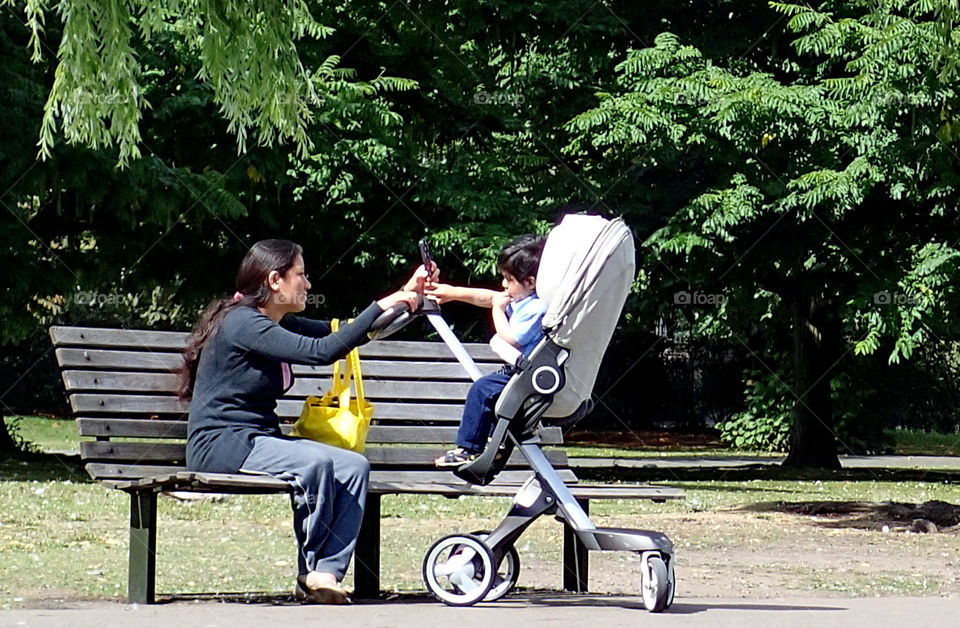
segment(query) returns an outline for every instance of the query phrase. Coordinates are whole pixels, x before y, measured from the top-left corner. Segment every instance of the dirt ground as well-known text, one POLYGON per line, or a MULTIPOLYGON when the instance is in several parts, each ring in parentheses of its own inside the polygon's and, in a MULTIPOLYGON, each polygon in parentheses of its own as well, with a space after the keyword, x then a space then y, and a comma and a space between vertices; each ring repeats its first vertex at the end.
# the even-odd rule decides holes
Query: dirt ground
MULTIPOLYGON (((847 502, 790 503, 781 509, 773 505, 761 509, 652 515, 644 518, 610 516, 596 519, 597 525, 655 529, 669 534, 677 549, 678 596, 694 597, 735 597, 759 599, 781 599, 800 595, 829 598, 904 595, 949 595, 960 590, 960 507, 931 501, 939 512, 920 511, 904 506, 847 502), (933 529, 926 525, 914 526, 918 513, 939 521, 938 532, 916 532, 912 529, 933 529)), ((590 592, 638 594, 641 567, 636 554, 591 552, 590 592)), ((534 539, 539 534, 551 535, 542 544, 522 538, 518 543, 522 565, 519 587, 553 589, 559 586, 559 551, 546 553, 543 547, 559 547, 559 532, 533 532, 534 539)))
MULTIPOLYGON (((752 512, 739 510, 681 516, 657 515, 655 528, 667 532, 677 546, 678 594, 698 597, 731 596, 775 599, 803 593, 828 597, 945 594, 960 592, 960 509, 953 505, 952 526, 938 533, 913 533, 915 519, 906 507, 893 511, 881 505, 859 505, 841 502, 839 509, 822 503, 790 504, 790 512, 752 512)), ((625 593, 635 589, 639 580, 639 560, 628 554, 595 554, 591 568, 591 589, 625 593)), ((628 526, 638 523, 611 517, 604 524, 628 526)))

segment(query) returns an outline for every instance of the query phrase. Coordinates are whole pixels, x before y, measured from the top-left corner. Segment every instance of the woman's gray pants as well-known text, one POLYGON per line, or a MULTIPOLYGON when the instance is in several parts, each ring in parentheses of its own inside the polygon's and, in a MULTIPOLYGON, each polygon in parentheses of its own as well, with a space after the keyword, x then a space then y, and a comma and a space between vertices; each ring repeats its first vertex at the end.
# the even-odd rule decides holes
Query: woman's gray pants
POLYGON ((288 439, 265 436, 257 436, 253 448, 241 467, 241 472, 267 475, 289 482, 294 489, 291 498, 294 520, 294 529, 298 544, 298 568, 300 574, 315 571, 334 573, 340 581, 344 576, 355 547, 361 524, 369 477, 369 463, 365 457, 354 452, 306 439, 288 439))

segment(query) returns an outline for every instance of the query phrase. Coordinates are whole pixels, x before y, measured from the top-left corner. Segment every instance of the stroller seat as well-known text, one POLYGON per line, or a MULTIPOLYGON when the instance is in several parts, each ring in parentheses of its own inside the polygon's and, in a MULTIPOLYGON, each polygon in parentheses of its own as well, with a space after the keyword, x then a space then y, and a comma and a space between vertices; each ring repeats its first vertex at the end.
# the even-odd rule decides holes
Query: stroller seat
POLYGON ((548 304, 542 323, 544 338, 526 359, 517 349, 495 336, 490 344, 502 359, 518 368, 501 394, 495 408, 497 419, 487 449, 477 458, 454 471, 458 477, 475 484, 488 485, 502 469, 513 448, 523 442, 536 442, 539 425, 571 426, 592 410, 592 391, 603 355, 611 338, 633 281, 635 270, 633 236, 622 220, 607 220, 598 216, 575 214, 566 216, 549 234, 542 255, 537 280, 537 295, 548 304))

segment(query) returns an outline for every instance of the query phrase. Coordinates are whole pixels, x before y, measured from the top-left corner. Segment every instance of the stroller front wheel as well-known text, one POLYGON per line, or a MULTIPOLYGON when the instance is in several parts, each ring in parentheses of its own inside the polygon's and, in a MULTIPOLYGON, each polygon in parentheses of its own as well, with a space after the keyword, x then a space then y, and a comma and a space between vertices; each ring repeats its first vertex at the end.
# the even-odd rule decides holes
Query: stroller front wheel
POLYGON ((465 606, 472 605, 484 599, 493 587, 497 570, 493 554, 482 540, 472 535, 450 535, 439 540, 428 550, 423 563, 423 577, 428 590, 441 601, 451 606, 465 606))
POLYGON ((672 585, 669 579, 667 566, 659 553, 644 554, 641 576, 641 591, 644 607, 651 612, 661 612, 668 606, 672 585))

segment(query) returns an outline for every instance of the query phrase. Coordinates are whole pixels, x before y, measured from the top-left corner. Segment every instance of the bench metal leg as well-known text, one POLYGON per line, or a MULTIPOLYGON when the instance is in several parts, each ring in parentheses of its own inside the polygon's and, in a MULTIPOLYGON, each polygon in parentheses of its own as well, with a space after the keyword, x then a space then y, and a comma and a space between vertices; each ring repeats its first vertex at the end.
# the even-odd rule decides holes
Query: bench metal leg
POLYGON ((379 597, 380 591, 380 516, 381 494, 368 494, 366 500, 361 528, 359 532, 354 561, 354 596, 359 599, 369 599, 379 597))
MULTIPOLYGON (((579 593, 586 593, 588 589, 588 550, 569 526, 565 524, 563 536, 563 590, 579 593)), ((578 503, 583 510, 585 514, 589 514, 589 499, 577 499, 578 503)))
POLYGON ((128 572, 128 599, 129 603, 152 604, 155 600, 157 493, 151 491, 130 492, 131 503, 129 561, 128 572))

